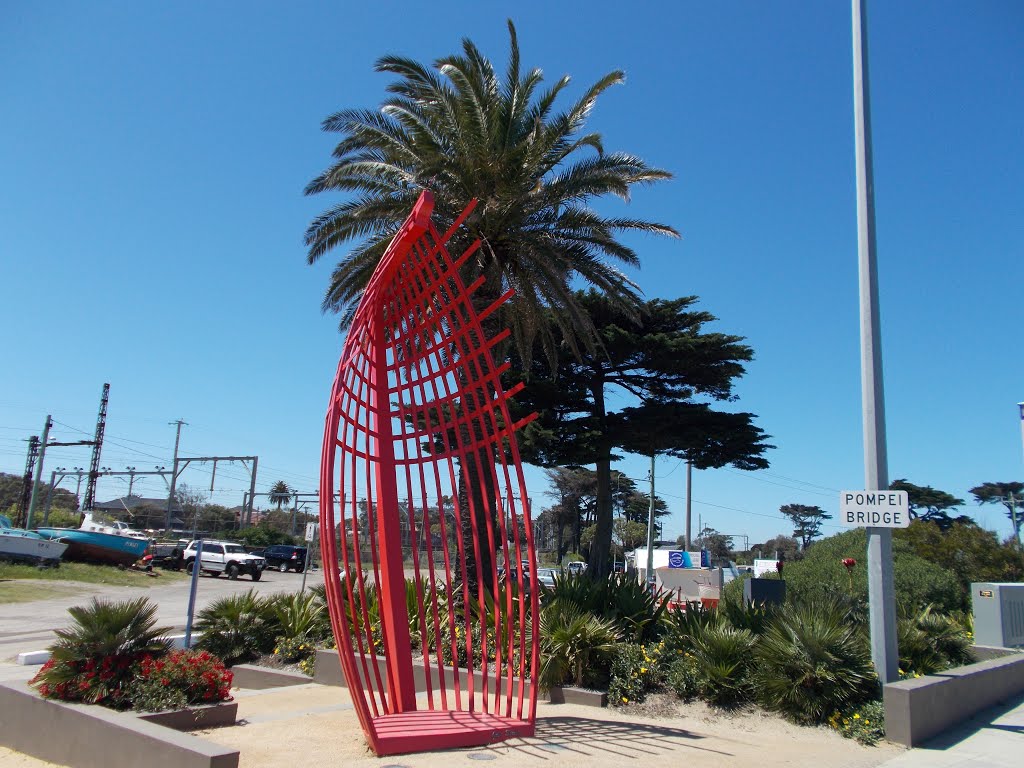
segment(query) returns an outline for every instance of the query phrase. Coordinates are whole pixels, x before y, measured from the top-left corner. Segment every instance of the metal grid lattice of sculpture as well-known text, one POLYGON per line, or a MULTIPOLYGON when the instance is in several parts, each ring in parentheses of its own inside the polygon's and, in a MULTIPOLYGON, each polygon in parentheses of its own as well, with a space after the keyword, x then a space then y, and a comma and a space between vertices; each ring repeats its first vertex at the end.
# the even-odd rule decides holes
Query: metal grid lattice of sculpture
POLYGON ((509 290, 478 312, 472 300, 485 279, 462 280, 463 268, 481 244, 475 242, 457 259, 446 247, 473 209, 472 202, 442 236, 432 224, 433 196, 424 192, 380 261, 353 316, 332 390, 325 426, 320 483, 321 544, 328 607, 343 674, 368 742, 378 755, 480 745, 534 734, 539 656, 537 571, 527 492, 515 434, 532 416, 513 423, 508 402, 520 385, 505 391, 500 381, 509 364, 496 364, 493 347, 509 336, 507 329, 488 337, 485 327, 494 322, 494 311, 513 294, 509 290))

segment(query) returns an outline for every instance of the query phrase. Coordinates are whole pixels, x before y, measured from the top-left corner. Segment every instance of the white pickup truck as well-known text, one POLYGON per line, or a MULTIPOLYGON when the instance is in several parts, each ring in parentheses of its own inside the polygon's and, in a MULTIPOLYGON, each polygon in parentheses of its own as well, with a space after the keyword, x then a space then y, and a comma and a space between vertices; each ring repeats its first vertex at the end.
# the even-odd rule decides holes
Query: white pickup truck
MULTIPOLYGON (((238 543, 203 539, 201 556, 199 560, 201 571, 217 577, 222 572, 227 573, 229 579, 237 579, 240 573, 247 573, 253 581, 259 581, 266 566, 265 558, 250 554, 238 543)), ((198 541, 193 541, 188 544, 183 554, 186 571, 191 574, 195 567, 198 541)))

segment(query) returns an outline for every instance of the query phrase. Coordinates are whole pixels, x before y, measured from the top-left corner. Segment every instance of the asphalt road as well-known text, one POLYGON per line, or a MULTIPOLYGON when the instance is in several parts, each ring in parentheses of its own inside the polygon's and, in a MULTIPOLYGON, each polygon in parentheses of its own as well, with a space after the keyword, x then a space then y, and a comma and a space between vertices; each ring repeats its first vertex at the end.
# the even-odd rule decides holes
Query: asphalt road
MULTIPOLYGON (((173 628, 175 634, 183 632, 186 622, 190 583, 188 579, 161 584, 155 579, 153 586, 139 587, 131 586, 115 587, 73 582, 57 582, 79 590, 75 593, 44 600, 0 605, 0 662, 11 662, 19 653, 45 649, 54 639, 53 630, 70 624, 67 608, 87 603, 93 596, 113 600, 122 600, 145 596, 158 605, 158 623, 173 628)), ((302 573, 281 573, 275 570, 267 570, 260 581, 253 583, 245 574, 233 582, 223 576, 216 578, 205 576, 199 578, 196 603, 197 611, 219 598, 253 589, 262 594, 270 594, 299 591, 302 581, 302 573)), ((322 570, 307 573, 307 586, 323 583, 322 570)), ((37 585, 42 582, 25 582, 37 585)))

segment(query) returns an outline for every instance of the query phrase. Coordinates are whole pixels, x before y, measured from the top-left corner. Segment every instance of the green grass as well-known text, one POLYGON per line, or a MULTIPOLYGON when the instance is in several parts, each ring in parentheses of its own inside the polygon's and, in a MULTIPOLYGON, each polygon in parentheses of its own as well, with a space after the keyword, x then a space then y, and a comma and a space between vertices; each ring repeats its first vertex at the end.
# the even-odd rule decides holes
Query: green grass
POLYGON ((58 568, 49 568, 41 569, 31 565, 4 563, 0 563, 0 581, 17 580, 76 582, 117 586, 140 586, 147 587, 184 580, 188 578, 184 573, 154 569, 159 576, 153 577, 141 571, 123 570, 110 566, 65 562, 58 568))
POLYGON ((0 581, 0 604, 8 604, 50 599, 78 594, 84 592, 87 588, 73 585, 39 582, 11 581, 0 581))

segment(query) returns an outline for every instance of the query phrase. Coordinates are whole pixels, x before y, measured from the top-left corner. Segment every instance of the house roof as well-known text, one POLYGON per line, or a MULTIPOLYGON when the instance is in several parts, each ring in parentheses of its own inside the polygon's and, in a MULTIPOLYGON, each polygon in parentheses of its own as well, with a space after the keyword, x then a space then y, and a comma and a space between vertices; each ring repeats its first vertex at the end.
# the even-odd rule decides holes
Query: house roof
MULTIPOLYGON (((153 498, 132 495, 108 501, 94 504, 94 509, 104 511, 108 511, 119 512, 127 510, 132 510, 141 506, 148 506, 163 509, 167 509, 167 498, 153 498)), ((182 509, 179 503, 172 504, 172 512, 181 513, 182 509)))

